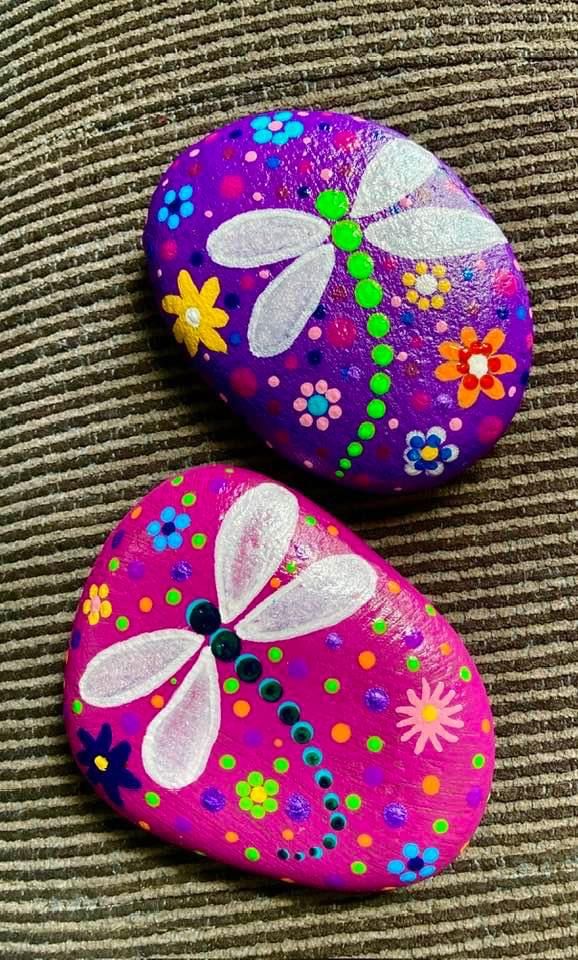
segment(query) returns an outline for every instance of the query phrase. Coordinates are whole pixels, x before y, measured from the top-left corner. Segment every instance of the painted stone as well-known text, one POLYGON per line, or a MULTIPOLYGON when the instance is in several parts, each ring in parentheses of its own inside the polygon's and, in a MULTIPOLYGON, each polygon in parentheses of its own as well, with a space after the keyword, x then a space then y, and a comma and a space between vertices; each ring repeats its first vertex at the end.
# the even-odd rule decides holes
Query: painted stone
POLYGON ((165 320, 190 357, 192 365, 273 449, 299 464, 340 482, 378 491, 416 491, 451 478, 488 451, 509 424, 522 399, 531 361, 532 325, 528 294, 516 259, 502 232, 452 170, 419 145, 376 123, 341 114, 283 110, 242 119, 207 136, 178 157, 163 176, 152 200, 144 235, 152 282, 165 320))
POLYGON ((427 600, 392 568, 334 518, 301 495, 248 470, 215 466, 191 469, 151 490, 126 516, 108 538, 85 585, 74 624, 65 677, 65 719, 74 757, 97 792, 125 817, 161 837, 235 866, 308 885, 361 891, 403 886, 438 874, 468 843, 482 816, 490 790, 494 760, 494 738, 490 707, 482 681, 461 639, 427 600))

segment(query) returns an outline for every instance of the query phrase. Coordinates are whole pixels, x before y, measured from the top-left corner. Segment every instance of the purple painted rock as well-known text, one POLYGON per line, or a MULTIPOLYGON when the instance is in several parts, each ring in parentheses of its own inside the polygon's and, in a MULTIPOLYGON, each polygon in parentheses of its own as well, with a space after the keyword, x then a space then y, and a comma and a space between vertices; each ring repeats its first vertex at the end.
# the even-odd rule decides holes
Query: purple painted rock
POLYGON ((233 865, 304 884, 361 891, 402 886, 437 874, 458 855, 477 827, 489 795, 494 761, 494 739, 490 707, 481 679, 459 636, 416 589, 335 519, 302 496, 247 470, 217 466, 192 469, 159 485, 129 512, 106 541, 84 588, 73 629, 65 680, 65 718, 76 762, 99 793, 124 816, 164 838, 233 865))
POLYGON ((531 361, 532 327, 528 294, 514 255, 502 232, 451 169, 426 150, 392 130, 372 122, 341 114, 283 110, 246 118, 213 133, 182 153, 162 178, 152 200, 144 237, 151 277, 164 318, 196 368, 267 443, 284 456, 324 476, 377 491, 417 491, 451 477, 488 452, 509 423, 521 401, 531 361))

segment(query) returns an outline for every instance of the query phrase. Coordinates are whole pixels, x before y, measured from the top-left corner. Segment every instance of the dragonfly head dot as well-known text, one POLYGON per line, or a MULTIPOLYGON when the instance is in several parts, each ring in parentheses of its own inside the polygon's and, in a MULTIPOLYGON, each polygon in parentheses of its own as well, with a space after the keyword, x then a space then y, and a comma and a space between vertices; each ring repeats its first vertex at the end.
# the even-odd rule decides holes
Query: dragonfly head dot
POLYGON ((204 599, 198 599, 189 604, 186 611, 186 620, 193 631, 198 634, 206 636, 212 635, 221 626, 221 617, 218 608, 208 600, 204 599))

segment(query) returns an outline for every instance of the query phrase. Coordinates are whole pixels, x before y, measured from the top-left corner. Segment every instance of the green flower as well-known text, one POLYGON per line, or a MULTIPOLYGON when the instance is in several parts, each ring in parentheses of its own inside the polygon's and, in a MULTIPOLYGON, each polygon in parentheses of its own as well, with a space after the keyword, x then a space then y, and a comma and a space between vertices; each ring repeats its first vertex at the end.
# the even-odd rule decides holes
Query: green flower
POLYGON ((278 808, 278 803, 274 798, 279 790, 279 783, 273 779, 265 779, 261 772, 253 771, 248 774, 247 779, 238 781, 236 785, 236 792, 239 797, 239 808, 244 811, 249 812, 254 819, 263 819, 267 813, 274 813, 278 808))

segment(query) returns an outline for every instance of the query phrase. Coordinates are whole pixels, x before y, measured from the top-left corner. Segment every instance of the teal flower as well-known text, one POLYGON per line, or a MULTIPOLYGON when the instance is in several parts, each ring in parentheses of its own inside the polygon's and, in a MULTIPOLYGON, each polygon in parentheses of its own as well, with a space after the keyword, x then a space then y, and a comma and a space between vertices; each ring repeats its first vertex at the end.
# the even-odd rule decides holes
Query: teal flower
POLYGON ((251 122, 251 126, 254 130, 253 139, 256 143, 261 144, 271 143, 278 146, 284 146, 289 140, 298 138, 304 133, 304 125, 298 120, 293 119, 293 112, 289 110, 276 111, 273 115, 266 114, 255 117, 251 122))

